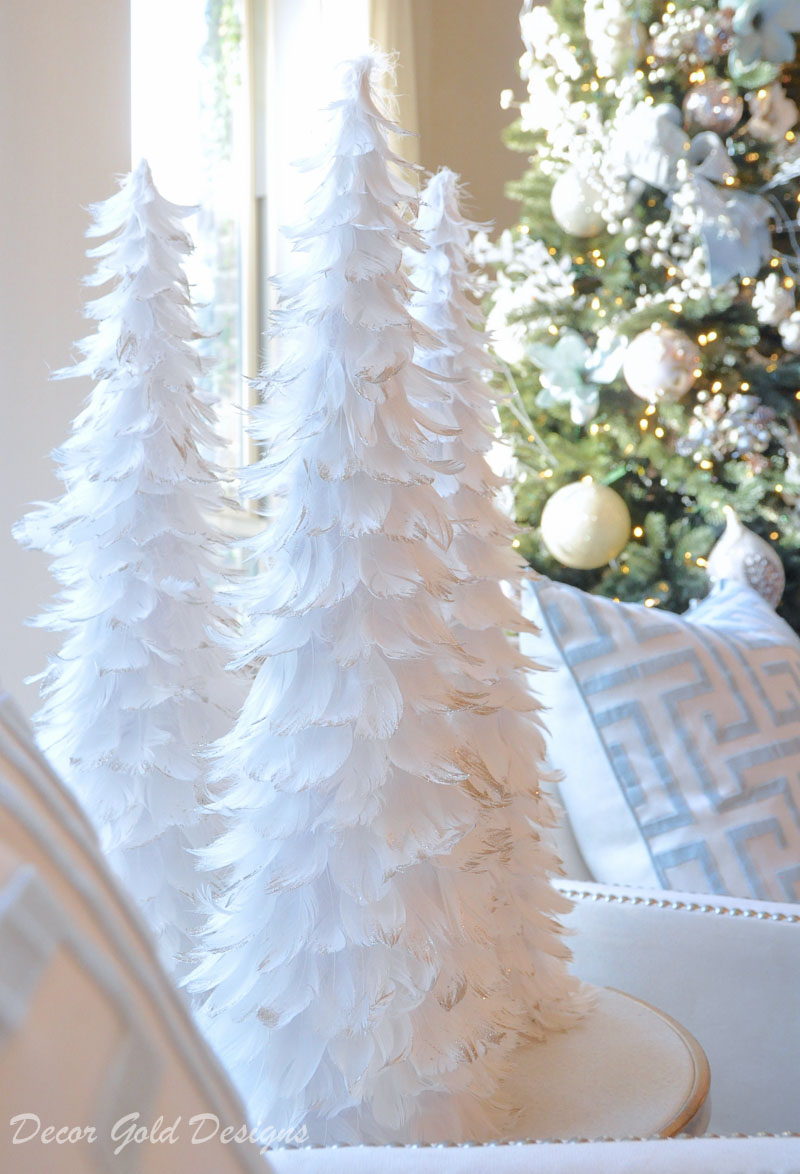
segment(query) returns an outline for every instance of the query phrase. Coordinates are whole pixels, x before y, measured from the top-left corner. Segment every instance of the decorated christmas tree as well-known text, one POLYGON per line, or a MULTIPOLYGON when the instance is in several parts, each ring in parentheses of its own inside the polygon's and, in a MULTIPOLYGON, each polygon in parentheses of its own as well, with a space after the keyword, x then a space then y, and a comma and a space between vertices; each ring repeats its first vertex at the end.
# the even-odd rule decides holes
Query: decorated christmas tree
POLYGON ((444 380, 452 395, 449 403, 438 399, 425 406, 441 420, 443 432, 436 451, 444 470, 433 480, 454 528, 448 558, 457 580, 443 608, 448 627, 469 658, 466 670, 485 699, 481 708, 458 710, 451 720, 470 771, 470 785, 479 789, 488 851, 477 874, 481 884, 488 875, 499 914, 494 929, 496 945, 508 968, 516 994, 530 1006, 536 1005, 544 981, 555 992, 564 989, 563 954, 555 946, 548 924, 531 915, 532 906, 542 912, 553 910, 554 892, 548 882, 555 865, 546 841, 529 830, 546 826, 554 818, 539 788, 543 771, 531 772, 531 758, 540 762, 545 752, 538 714, 540 706, 528 688, 525 672, 529 665, 505 633, 531 630, 517 606, 523 565, 517 552, 517 529, 497 503, 503 484, 486 459, 495 444, 496 420, 494 395, 486 376, 491 367, 482 313, 474 296, 475 281, 468 262, 472 235, 481 227, 467 220, 460 211, 458 177, 446 167, 431 178, 421 196, 417 224, 424 250, 410 253, 413 313, 430 331, 416 353, 419 364, 444 380))
POLYGON ((724 524, 726 505, 779 552, 789 579, 781 613, 800 630, 800 463, 796 419, 800 406, 800 317, 795 286, 800 260, 796 230, 800 168, 795 31, 800 29, 798 0, 720 4, 702 1, 555 0, 548 8, 526 4, 521 20, 525 50, 520 66, 529 91, 507 141, 530 158, 528 170, 512 191, 522 201, 519 225, 482 250, 495 279, 490 321, 514 396, 504 424, 516 438, 518 519, 528 528, 521 550, 537 569, 591 591, 679 611, 707 589, 705 558, 724 524))
POLYGON ((31 512, 14 528, 18 541, 52 555, 52 571, 62 588, 51 608, 37 623, 66 636, 42 677, 44 704, 36 718, 39 744, 92 818, 113 869, 140 905, 158 939, 163 959, 179 975, 185 971, 192 930, 198 922, 197 893, 210 879, 197 869, 194 851, 210 838, 201 818, 206 766, 198 752, 229 726, 239 693, 237 679, 225 672, 221 636, 230 625, 213 600, 211 582, 220 575, 210 517, 222 507, 219 477, 206 454, 216 443, 213 412, 194 385, 205 367, 193 344, 197 336, 182 261, 192 246, 180 222, 192 211, 166 202, 155 189, 147 164, 143 161, 112 198, 94 207, 89 237, 109 237, 88 254, 100 259, 88 285, 114 284, 86 308, 98 330, 79 344, 84 358, 59 376, 88 376, 97 381, 66 442, 54 453, 65 488, 64 496, 31 512))
MULTIPOLYGON (((270 502, 269 525, 253 546, 262 568, 238 592, 244 619, 238 659, 256 674, 239 720, 219 744, 218 776, 228 787, 216 805, 226 830, 205 854, 209 866, 223 870, 223 891, 211 909, 193 986, 202 996, 202 1022, 247 1101, 251 1118, 279 1129, 305 1129, 311 1141, 378 1141, 489 1136, 503 1129, 491 1100, 519 1042, 572 1022, 572 992, 545 871, 556 864, 527 824, 528 896, 498 893, 500 864, 518 858, 508 840, 517 820, 550 816, 535 790, 540 763, 526 733, 527 785, 513 796, 504 774, 517 759, 491 732, 481 751, 460 717, 496 713, 500 700, 523 709, 511 668, 481 667, 450 626, 449 600, 461 590, 458 624, 468 623, 467 536, 462 533, 458 559, 450 551, 459 519, 435 486, 459 465, 446 448, 454 429, 450 390, 414 362, 415 346, 434 349, 435 337, 410 316, 402 249, 421 243, 403 214, 415 199, 386 143, 393 126, 374 88, 382 63, 369 56, 346 67, 342 99, 334 103, 321 183, 307 205, 308 223, 294 232, 295 268, 282 281, 275 327, 281 359, 265 374, 253 431, 266 453, 247 475, 245 493, 270 502), (532 959, 523 961, 508 940, 523 924, 532 959), (505 823, 494 809, 513 799, 505 823)), ((489 478, 471 468, 466 492, 490 527, 489 478)), ((496 640, 474 633, 485 657, 499 656, 496 640)), ((502 614, 495 590, 485 591, 487 606, 502 614)), ((482 585, 474 581, 473 608, 481 605, 482 585)))

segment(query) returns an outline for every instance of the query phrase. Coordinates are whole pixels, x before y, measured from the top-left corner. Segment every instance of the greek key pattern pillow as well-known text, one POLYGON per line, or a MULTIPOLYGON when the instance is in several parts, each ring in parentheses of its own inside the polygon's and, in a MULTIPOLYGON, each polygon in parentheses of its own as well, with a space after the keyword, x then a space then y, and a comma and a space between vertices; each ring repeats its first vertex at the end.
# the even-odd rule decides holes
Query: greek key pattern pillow
POLYGON ((685 617, 596 597, 547 579, 531 583, 526 596, 526 613, 542 630, 541 637, 522 637, 525 653, 556 671, 534 676, 534 686, 548 705, 552 763, 566 772, 560 790, 582 853, 597 880, 786 901, 800 901, 800 640, 754 591, 734 583, 724 583, 685 617))

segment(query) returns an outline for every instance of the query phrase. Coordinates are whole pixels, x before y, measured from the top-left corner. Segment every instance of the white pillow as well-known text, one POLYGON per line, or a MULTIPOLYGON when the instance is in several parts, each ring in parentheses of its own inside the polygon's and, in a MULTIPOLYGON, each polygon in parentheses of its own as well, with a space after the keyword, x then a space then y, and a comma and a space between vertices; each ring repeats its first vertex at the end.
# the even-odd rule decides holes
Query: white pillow
POLYGON ((532 684, 550 710, 546 717, 553 765, 566 772, 560 790, 580 849, 596 881, 753 897, 765 900, 800 901, 800 639, 751 588, 730 581, 719 585, 684 617, 632 604, 620 604, 544 578, 525 587, 525 613, 541 630, 541 636, 522 636, 523 652, 556 671, 535 676, 532 684))

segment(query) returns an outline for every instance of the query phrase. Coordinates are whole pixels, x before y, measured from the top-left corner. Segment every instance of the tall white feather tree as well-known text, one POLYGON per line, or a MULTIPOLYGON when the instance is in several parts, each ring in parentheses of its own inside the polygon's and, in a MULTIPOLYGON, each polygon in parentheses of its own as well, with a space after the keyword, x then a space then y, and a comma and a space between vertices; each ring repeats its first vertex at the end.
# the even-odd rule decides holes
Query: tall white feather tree
POLYGON ((444 611, 449 628, 469 658, 465 670, 487 701, 482 710, 460 710, 452 716, 453 727, 482 795, 486 839, 498 848, 485 862, 497 915, 493 928, 497 949, 507 967, 515 996, 532 1010, 531 1036, 548 1028, 565 1026, 585 1001, 576 980, 565 973, 566 948, 553 931, 552 917, 568 908, 549 882, 561 866, 542 831, 555 823, 554 811, 540 784, 552 778, 543 765, 546 752, 538 702, 528 688, 528 673, 534 668, 506 632, 536 631, 521 613, 519 603, 523 566, 513 547, 516 527, 499 506, 499 492, 505 484, 487 462, 496 429, 495 398, 487 378, 491 369, 483 316, 474 294, 474 280, 468 260, 472 233, 481 227, 465 218, 459 208, 459 178, 446 167, 431 177, 422 194, 416 224, 424 248, 406 252, 413 286, 412 313, 429 331, 435 345, 423 339, 416 356, 419 365, 443 380, 453 396, 449 404, 436 400, 425 406, 446 433, 437 442, 437 457, 452 468, 437 475, 434 483, 454 528, 448 556, 456 581, 444 611))
MULTIPOLYGON (((509 851, 507 827, 497 840, 483 809, 497 800, 472 747, 464 743, 453 715, 495 709, 501 687, 491 702, 445 617, 445 605, 458 582, 448 553, 453 536, 449 506, 437 493, 440 412, 425 407, 452 394, 414 364, 414 345, 435 343, 411 316, 401 254, 419 240, 400 213, 414 203, 415 191, 399 179, 386 137, 394 128, 375 91, 381 60, 367 56, 346 67, 343 97, 331 107, 331 139, 306 226, 294 233, 296 268, 282 281, 277 323, 282 359, 263 379, 265 401, 256 414, 254 434, 267 448, 248 480, 247 494, 273 502, 271 521, 253 549, 265 567, 239 590, 244 621, 239 660, 257 673, 238 722, 220 742, 219 778, 230 782, 217 805, 227 829, 206 855, 208 866, 227 870, 224 894, 211 910, 193 987, 202 994, 203 1025, 240 1087, 253 1119, 280 1129, 305 1127, 312 1141, 377 1141, 486 1136, 501 1130, 492 1100, 519 1041, 571 1020, 563 950, 550 912, 557 902, 541 877, 533 876, 528 913, 542 982, 515 983, 496 941, 498 902, 486 885, 486 870, 509 851)), ((508 750, 491 744, 497 773, 508 750)))
POLYGON ((35 623, 65 634, 62 646, 42 675, 44 704, 35 718, 40 746, 86 808, 115 872, 141 907, 158 940, 163 960, 180 977, 198 920, 198 889, 208 887, 208 875, 198 869, 193 850, 209 842, 201 811, 207 765, 198 752, 228 728, 242 692, 234 676, 226 672, 221 637, 231 625, 213 599, 211 583, 221 572, 213 516, 224 504, 218 474, 206 455, 216 443, 213 411, 200 397, 195 382, 206 366, 193 344, 198 337, 182 263, 192 246, 181 222, 193 211, 167 202, 156 190, 144 160, 109 200, 94 206, 89 236, 110 238, 88 252, 99 261, 87 285, 113 284, 109 291, 88 304, 86 312, 99 323, 96 332, 78 344, 84 358, 58 376, 90 376, 96 383, 67 440, 54 454, 66 491, 58 500, 38 507, 14 527, 19 542, 52 555, 52 572, 62 587, 51 609, 35 623))

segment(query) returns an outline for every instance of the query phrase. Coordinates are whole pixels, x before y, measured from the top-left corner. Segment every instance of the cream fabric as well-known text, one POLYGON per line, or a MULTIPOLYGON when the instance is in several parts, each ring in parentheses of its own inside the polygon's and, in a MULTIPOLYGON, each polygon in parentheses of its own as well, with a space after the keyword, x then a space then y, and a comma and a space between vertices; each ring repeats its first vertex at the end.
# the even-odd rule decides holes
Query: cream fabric
POLYGON ((576 905, 564 922, 573 932, 574 970, 586 981, 623 990, 656 1006, 682 1023, 704 1048, 711 1067, 711 1115, 707 1132, 719 1134, 798 1131, 800 1125, 800 908, 795 904, 776 904, 655 891, 648 892, 584 883, 559 882, 557 888, 574 893, 576 905))
POLYGON ((414 6, 412 0, 370 0, 369 9, 370 35, 383 51, 396 57, 396 73, 393 87, 397 105, 397 122, 408 134, 393 144, 394 150, 410 163, 420 163, 419 128, 413 10, 414 6))
POLYGON ((269 1169, 253 1144, 191 1141, 227 1127, 238 1129, 245 1123, 244 1110, 193 1025, 185 1005, 158 964, 148 932, 110 876, 86 820, 41 757, 8 696, 0 698, 0 1169, 15 1174, 44 1171, 136 1174, 252 1174, 269 1169), (95 1130, 80 1140, 43 1141, 47 1129, 95 1130), (143 1126, 164 1140, 125 1141, 131 1129, 143 1126), (189 1118, 210 1113, 203 1124, 189 1118))

